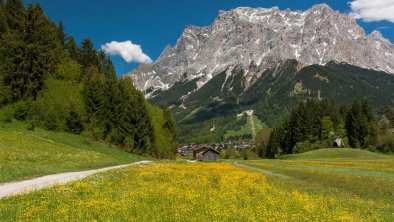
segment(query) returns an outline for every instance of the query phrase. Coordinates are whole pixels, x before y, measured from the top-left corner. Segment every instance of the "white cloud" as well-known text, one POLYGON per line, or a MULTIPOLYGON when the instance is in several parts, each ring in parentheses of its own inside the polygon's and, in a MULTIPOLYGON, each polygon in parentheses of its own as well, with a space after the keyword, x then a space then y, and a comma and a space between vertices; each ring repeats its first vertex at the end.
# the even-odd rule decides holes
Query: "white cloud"
POLYGON ((112 41, 101 46, 102 50, 107 53, 111 55, 119 55, 127 62, 150 63, 152 62, 151 58, 145 54, 143 52, 140 45, 133 44, 131 41, 127 41, 123 42, 112 41))
POLYGON ((352 11, 351 11, 350 15, 356 19, 361 19, 366 22, 370 22, 388 20, 386 21, 394 22, 394 0, 354 0, 350 2, 349 3, 352 11))
POLYGON ((387 29, 391 29, 390 28, 389 26, 381 26, 376 28, 379 30, 387 29))

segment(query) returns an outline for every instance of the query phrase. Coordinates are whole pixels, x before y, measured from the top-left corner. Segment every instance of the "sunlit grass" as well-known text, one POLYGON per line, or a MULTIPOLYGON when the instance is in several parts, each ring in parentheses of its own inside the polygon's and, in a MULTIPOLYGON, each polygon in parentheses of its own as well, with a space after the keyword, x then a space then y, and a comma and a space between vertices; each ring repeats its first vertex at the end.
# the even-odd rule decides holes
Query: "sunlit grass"
MULTIPOLYGON (((179 163, 173 162, 152 164, 147 166, 135 166, 95 175, 84 180, 2 200, 0 200, 0 221, 161 221, 394 221, 394 206, 389 196, 385 196, 383 192, 377 192, 375 196, 361 195, 357 193, 368 189, 364 184, 360 190, 352 191, 356 184, 366 179, 365 183, 372 181, 365 177, 354 177, 350 175, 340 175, 322 182, 317 179, 331 176, 311 172, 306 176, 289 171, 280 171, 289 177, 279 177, 267 174, 258 170, 264 162, 249 162, 253 167, 249 169, 228 163, 179 163), (334 184, 345 182, 341 187, 334 184), (308 181, 308 177, 315 178, 308 181)), ((373 187, 380 185, 386 187, 385 192, 394 186, 393 180, 379 179, 373 187)))
POLYGON ((2 124, 0 128, 0 183, 15 180, 19 180, 49 174, 62 172, 82 170, 129 163, 142 159, 140 157, 121 151, 114 147, 110 147, 108 144, 93 142, 85 139, 84 137, 67 133, 46 131, 38 128, 33 131, 28 131, 23 123, 15 122, 11 124, 2 124))

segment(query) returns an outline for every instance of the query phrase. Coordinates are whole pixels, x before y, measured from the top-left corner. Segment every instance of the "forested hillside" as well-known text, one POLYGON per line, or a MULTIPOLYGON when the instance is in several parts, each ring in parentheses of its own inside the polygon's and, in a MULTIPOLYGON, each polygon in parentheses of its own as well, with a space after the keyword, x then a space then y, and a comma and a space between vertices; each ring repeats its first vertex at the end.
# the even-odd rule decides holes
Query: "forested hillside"
POLYGON ((56 24, 47 17, 39 5, 29 4, 26 9, 21 0, 9 0, 5 2, 0 0, 0 108, 2 122, 12 121, 14 119, 21 121, 27 121, 30 129, 39 126, 50 130, 65 131, 76 134, 82 134, 98 140, 104 140, 117 145, 129 152, 163 158, 173 158, 176 150, 176 136, 171 117, 168 112, 164 112, 155 107, 148 107, 142 93, 137 90, 131 79, 118 79, 110 58, 102 51, 97 51, 94 47, 92 41, 87 38, 83 39, 81 44, 77 44, 75 39, 66 33, 62 23, 56 24))
POLYGON ((387 153, 394 152, 394 138, 391 129, 394 125, 394 109, 387 105, 381 107, 378 116, 373 110, 366 99, 359 101, 355 100, 352 104, 346 105, 338 105, 333 101, 324 99, 322 100, 310 100, 300 103, 292 109, 289 115, 270 132, 266 133, 266 137, 262 139, 262 133, 257 141, 260 156, 270 158, 274 158, 276 154, 288 154, 301 153, 321 148, 334 147, 347 147, 358 148, 387 153))
POLYGON ((341 105, 348 104, 355 100, 366 98, 375 112, 384 104, 394 105, 394 76, 384 72, 367 69, 343 63, 332 61, 324 65, 308 65, 300 63, 295 60, 286 60, 269 69, 261 72, 261 76, 251 85, 246 88, 245 77, 246 70, 237 67, 232 70, 231 75, 225 77, 230 73, 223 72, 215 76, 208 82, 198 89, 197 83, 198 79, 178 82, 168 90, 158 92, 149 100, 155 104, 162 105, 166 104, 173 105, 173 112, 178 124, 180 138, 186 141, 199 139, 207 141, 224 139, 225 132, 230 129, 236 122, 236 115, 246 110, 254 110, 257 117, 268 126, 274 126, 282 120, 298 102, 311 99, 330 99, 341 105), (217 127, 213 136, 209 130, 213 125, 217 127))

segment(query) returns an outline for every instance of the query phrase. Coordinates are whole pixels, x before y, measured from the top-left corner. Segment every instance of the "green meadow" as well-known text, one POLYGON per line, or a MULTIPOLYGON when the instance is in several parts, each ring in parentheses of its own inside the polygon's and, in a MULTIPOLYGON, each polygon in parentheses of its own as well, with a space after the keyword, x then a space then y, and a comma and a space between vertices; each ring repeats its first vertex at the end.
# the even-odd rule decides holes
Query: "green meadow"
POLYGON ((27 130, 26 123, 16 122, 0 125, 0 183, 31 178, 56 173, 94 169, 109 166, 131 163, 143 159, 141 157, 119 150, 116 146, 90 140, 82 136, 61 132, 57 132, 49 131, 38 128, 34 130, 27 130))
POLYGON ((358 221, 394 221, 394 157, 387 155, 382 155, 355 149, 324 149, 303 154, 287 156, 287 159, 273 160, 225 161, 213 163, 198 162, 194 163, 171 161, 161 161, 142 166, 137 165, 94 175, 82 180, 0 200, 0 221, 177 221, 358 221))

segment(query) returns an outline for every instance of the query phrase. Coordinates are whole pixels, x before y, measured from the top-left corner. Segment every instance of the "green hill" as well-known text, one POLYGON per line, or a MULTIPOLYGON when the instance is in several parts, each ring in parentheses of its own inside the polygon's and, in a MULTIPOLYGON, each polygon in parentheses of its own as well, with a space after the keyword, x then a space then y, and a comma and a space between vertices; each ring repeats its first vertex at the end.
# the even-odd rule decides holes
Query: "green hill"
POLYGON ((18 180, 62 172, 76 171, 99 168, 109 166, 131 163, 142 159, 142 157, 138 156, 119 150, 115 146, 104 143, 96 142, 92 141, 81 136, 63 132, 57 132, 49 131, 37 128, 33 131, 26 130, 26 124, 19 122, 0 125, 0 183, 9 181, 18 180))
POLYGON ((367 159, 370 158, 390 158, 390 156, 371 152, 365 150, 348 148, 326 148, 328 149, 323 149, 315 150, 299 154, 291 154, 281 157, 281 159, 296 160, 318 159, 341 158, 367 159))
POLYGON ((150 99, 153 104, 162 105, 174 105, 172 110, 177 123, 178 131, 184 142, 193 137, 206 133, 213 124, 216 126, 217 133, 216 138, 224 138, 230 122, 234 122, 234 116, 244 110, 254 110, 257 117, 264 123, 270 126, 274 126, 288 114, 290 109, 301 101, 317 97, 334 100, 337 104, 347 104, 355 100, 367 98, 371 105, 377 109, 386 103, 390 105, 394 104, 394 76, 386 73, 358 67, 343 63, 330 62, 325 65, 315 65, 305 66, 294 60, 288 60, 282 62, 279 68, 268 69, 250 86, 246 86, 244 76, 245 70, 240 69, 234 69, 233 74, 226 79, 226 72, 218 74, 200 88, 197 89, 196 80, 179 83, 150 99))
POLYGON ((237 130, 231 129, 227 130, 225 136, 224 136, 226 140, 229 139, 235 139, 240 138, 251 139, 251 140, 255 138, 256 133, 260 131, 261 129, 265 127, 265 124, 260 121, 257 116, 253 115, 245 117, 247 118, 247 122, 241 129, 237 130))

